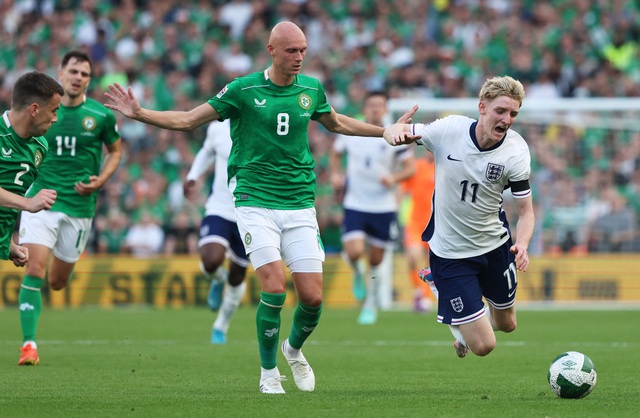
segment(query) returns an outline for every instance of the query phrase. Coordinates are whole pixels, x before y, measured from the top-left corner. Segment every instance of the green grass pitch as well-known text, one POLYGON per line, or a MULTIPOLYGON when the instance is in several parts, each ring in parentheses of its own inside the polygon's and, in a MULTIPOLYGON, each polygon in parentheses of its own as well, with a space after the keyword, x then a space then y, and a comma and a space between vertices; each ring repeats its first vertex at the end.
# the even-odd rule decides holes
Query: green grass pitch
MULTIPOLYGON (((255 332, 254 306, 240 308, 231 326, 227 346, 212 346, 209 341, 213 313, 204 308, 170 309, 132 308, 112 309, 44 310, 39 327, 40 366, 17 367, 21 341, 17 308, 0 310, 0 417, 421 417, 637 417, 640 409, 640 372, 634 367, 640 363, 640 310, 573 311, 519 311, 517 331, 510 334, 498 333, 498 347, 488 357, 457 359, 451 346, 453 340, 446 326, 436 323, 434 313, 419 316, 410 312, 382 312, 376 326, 357 326, 357 310, 325 308, 321 323, 303 349, 316 374, 316 392, 304 394, 297 389, 282 353, 278 354, 279 370, 289 378, 283 384, 287 395, 263 395, 258 392, 259 362, 255 332), (582 351, 594 361, 599 380, 593 392, 582 400, 567 400, 556 397, 546 383, 548 364, 559 353, 571 350, 582 351)), ((286 309, 282 314, 281 340, 288 335, 292 312, 286 309)))

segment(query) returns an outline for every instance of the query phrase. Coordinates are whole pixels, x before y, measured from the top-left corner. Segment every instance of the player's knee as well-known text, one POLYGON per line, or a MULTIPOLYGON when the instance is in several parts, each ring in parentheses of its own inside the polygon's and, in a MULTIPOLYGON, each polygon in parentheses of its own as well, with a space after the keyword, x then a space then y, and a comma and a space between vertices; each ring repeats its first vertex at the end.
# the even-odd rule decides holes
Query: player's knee
POLYGON ((317 307, 321 305, 322 303, 322 295, 316 296, 312 296, 300 297, 300 302, 307 306, 313 307, 317 307))
POLYGON ((51 279, 50 277, 49 281, 49 285, 50 289, 55 291, 59 291, 65 288, 68 281, 69 280, 56 278, 51 279))
POLYGON ((499 329, 500 331, 508 333, 515 331, 517 324, 515 318, 504 322, 500 324, 499 329))
POLYGON ((480 356, 485 356, 492 352, 496 345, 496 341, 490 342, 492 341, 483 342, 485 341, 480 341, 468 347, 475 355, 480 356))
POLYGON ((215 258, 203 258, 202 261, 202 265, 205 271, 210 274, 214 273, 222 263, 223 260, 219 260, 215 258))

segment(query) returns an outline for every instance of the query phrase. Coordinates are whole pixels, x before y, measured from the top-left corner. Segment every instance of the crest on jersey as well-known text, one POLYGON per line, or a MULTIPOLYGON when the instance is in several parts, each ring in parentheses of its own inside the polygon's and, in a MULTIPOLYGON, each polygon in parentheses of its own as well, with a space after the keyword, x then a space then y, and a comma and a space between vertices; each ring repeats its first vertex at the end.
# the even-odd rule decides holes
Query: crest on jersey
POLYGON ((220 98, 226 93, 227 89, 227 85, 225 85, 216 96, 216 98, 220 98))
POLYGON ((505 167, 502 165, 495 164, 491 163, 488 163, 487 168, 485 173, 485 177, 491 182, 495 182, 499 180, 502 176, 505 167))
POLYGON ((43 156, 40 150, 37 150, 34 157, 34 164, 37 170, 41 164, 43 159, 43 156))
POLYGON ((460 296, 450 300, 450 302, 454 311, 458 313, 462 312, 464 308, 464 305, 460 296))
POLYGON ((85 130, 90 131, 94 130, 96 128, 97 124, 97 123, 96 119, 92 116, 86 116, 82 121, 82 125, 85 130))
POLYGON ((304 93, 303 93, 299 95, 298 99, 298 103, 300 107, 306 110, 310 109, 312 105, 312 100, 310 96, 304 93))

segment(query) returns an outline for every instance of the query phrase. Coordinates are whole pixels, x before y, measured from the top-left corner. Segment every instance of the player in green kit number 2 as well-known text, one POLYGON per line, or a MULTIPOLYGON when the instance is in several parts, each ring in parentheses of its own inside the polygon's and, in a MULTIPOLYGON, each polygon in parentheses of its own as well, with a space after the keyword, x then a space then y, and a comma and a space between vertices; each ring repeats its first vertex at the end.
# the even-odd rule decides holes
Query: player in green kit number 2
POLYGON ((45 135, 51 155, 40 169, 40 175, 29 191, 29 196, 44 188, 57 188, 57 200, 50 211, 22 214, 20 232, 20 244, 28 248, 30 256, 19 295, 20 319, 23 336, 23 345, 18 365, 34 365, 40 362, 35 341, 37 325, 42 304, 41 288, 46 275, 51 290, 60 290, 66 286, 76 263, 85 247, 95 212, 97 192, 117 169, 121 158, 121 140, 117 129, 115 115, 98 102, 85 96, 85 91, 91 80, 92 65, 87 53, 72 50, 63 57, 58 75, 65 93, 58 114, 58 121, 45 135), (104 164, 102 160, 103 145, 108 149, 104 164), (53 255, 47 272, 47 266, 51 252, 53 255))
MULTIPOLYGON (((244 245, 261 285, 261 297, 256 314, 257 334, 261 365, 260 392, 272 394, 285 394, 276 362, 280 328, 280 313, 285 301, 286 278, 284 264, 290 268, 298 299, 289 336, 282 344, 282 351, 292 371, 296 385, 303 391, 314 391, 315 375, 301 351, 302 345, 318 324, 322 308, 322 267, 324 252, 314 209, 315 165, 307 134, 309 121, 316 120, 330 131, 347 135, 381 137, 384 129, 337 113, 328 105, 323 87, 317 79, 300 74, 307 47, 305 35, 299 27, 290 22, 282 22, 273 27, 267 48, 273 64, 266 70, 236 79, 207 102, 189 111, 154 111, 142 108, 130 89, 114 84, 106 94, 111 101, 105 106, 119 111, 128 117, 167 129, 190 130, 213 120, 230 119, 233 144, 228 164, 229 187, 234 196, 237 223, 244 245)), ((417 108, 413 107, 400 120, 409 120, 417 108)))
POLYGON ((61 86, 51 77, 39 72, 31 72, 20 76, 12 88, 11 109, 3 113, 0 127, 0 259, 13 261, 14 265, 21 267, 29 261, 28 249, 18 245, 12 239, 16 220, 19 210, 34 212, 51 208, 56 198, 56 190, 43 189, 31 198, 24 197, 27 190, 35 180, 40 166, 49 152, 46 141, 42 136, 57 121, 57 111, 64 92, 61 86))

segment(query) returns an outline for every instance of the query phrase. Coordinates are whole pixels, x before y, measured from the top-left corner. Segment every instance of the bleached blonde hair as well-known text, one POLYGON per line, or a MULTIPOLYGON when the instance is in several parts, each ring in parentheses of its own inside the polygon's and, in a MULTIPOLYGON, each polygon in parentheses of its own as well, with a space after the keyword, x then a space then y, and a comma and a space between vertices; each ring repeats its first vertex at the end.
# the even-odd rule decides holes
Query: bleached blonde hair
POLYGON ((506 96, 518 101, 520 107, 525 96, 524 86, 519 81, 509 76, 503 76, 501 77, 494 77, 486 80, 479 93, 480 100, 489 102, 500 96, 506 96))

